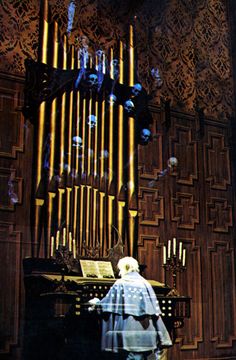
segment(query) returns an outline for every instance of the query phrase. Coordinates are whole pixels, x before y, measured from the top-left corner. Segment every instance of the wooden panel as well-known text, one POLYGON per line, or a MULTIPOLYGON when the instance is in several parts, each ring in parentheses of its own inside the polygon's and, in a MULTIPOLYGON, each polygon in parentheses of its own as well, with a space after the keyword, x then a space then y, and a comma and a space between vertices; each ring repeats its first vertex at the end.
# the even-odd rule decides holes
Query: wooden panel
POLYGON ((177 192, 176 194, 176 198, 172 198, 171 209, 172 215, 171 217, 172 221, 176 221, 177 222, 177 226, 178 228, 189 229, 194 229, 195 225, 199 223, 199 201, 196 201, 194 195, 190 193, 185 193, 177 192))
POLYGON ((0 89, 0 156, 9 157, 16 157, 17 150, 23 152, 23 140, 24 122, 22 113, 20 111, 20 105, 22 105, 20 102, 21 97, 19 92, 20 91, 1 86, 0 89))
POLYGON ((198 174, 197 143, 193 139, 192 131, 190 127, 184 126, 177 123, 173 127, 174 136, 171 136, 169 141, 170 155, 174 154, 174 155, 179 161, 178 167, 177 182, 180 184, 193 185, 193 181, 198 178, 198 174))
POLYGON ((0 325, 0 332, 1 336, 0 347, 0 354, 8 353, 10 351, 10 347, 18 343, 19 318, 20 296, 21 261, 20 252, 21 245, 20 240, 20 232, 14 230, 13 224, 0 223, 0 244, 1 262, 0 281, 1 285, 0 300, 0 316, 1 320, 0 325))
POLYGON ((209 248, 208 253, 208 261, 210 268, 209 274, 210 298, 209 297, 210 304, 209 308, 210 312, 210 331, 211 341, 214 342, 216 348, 228 348, 232 347, 232 342, 236 340, 236 325, 235 321, 236 315, 236 308, 235 271, 234 251, 226 242, 215 241, 214 246, 209 248))
POLYGON ((228 185, 231 183, 230 165, 229 158, 229 149, 225 145, 225 137, 221 134, 208 131, 208 143, 204 147, 205 165, 206 177, 206 181, 209 182, 212 189, 226 190, 228 185))
POLYGON ((221 232, 225 233, 229 232, 229 227, 232 227, 233 223, 232 222, 232 207, 226 199, 213 197, 207 202, 206 206, 207 208, 206 213, 206 217, 207 215, 206 221, 208 225, 211 225, 213 231, 216 232, 221 232))
POLYGON ((164 197, 159 195, 159 191, 156 189, 151 189, 147 187, 140 187, 139 190, 139 215, 140 225, 146 225, 157 226, 159 223, 159 221, 164 219, 164 197))

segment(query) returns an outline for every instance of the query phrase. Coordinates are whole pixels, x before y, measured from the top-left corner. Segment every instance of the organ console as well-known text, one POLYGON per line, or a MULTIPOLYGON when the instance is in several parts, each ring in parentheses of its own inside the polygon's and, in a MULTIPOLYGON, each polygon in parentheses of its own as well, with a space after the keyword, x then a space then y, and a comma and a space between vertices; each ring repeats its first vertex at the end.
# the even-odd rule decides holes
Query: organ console
MULTIPOLYGON (((86 359, 92 348, 96 349, 97 359, 101 358, 100 349, 100 318, 98 314, 90 313, 88 309, 90 305, 88 301, 94 297, 103 298, 114 283, 116 279, 106 278, 95 278, 83 277, 79 271, 66 273, 66 269, 60 266, 52 259, 35 259, 29 258, 24 260, 24 266, 25 278, 24 276, 26 298, 25 315, 25 360, 31 359, 33 349, 36 349, 35 359, 43 359, 52 357, 57 360, 58 346, 62 349, 58 352, 65 357, 68 356, 76 358, 76 353, 80 352, 80 359, 86 359)), ((162 313, 163 320, 174 341, 176 336, 176 329, 184 326, 184 319, 190 317, 190 298, 186 296, 171 296, 171 288, 164 284, 154 280, 148 280, 152 286, 157 296, 162 313)))

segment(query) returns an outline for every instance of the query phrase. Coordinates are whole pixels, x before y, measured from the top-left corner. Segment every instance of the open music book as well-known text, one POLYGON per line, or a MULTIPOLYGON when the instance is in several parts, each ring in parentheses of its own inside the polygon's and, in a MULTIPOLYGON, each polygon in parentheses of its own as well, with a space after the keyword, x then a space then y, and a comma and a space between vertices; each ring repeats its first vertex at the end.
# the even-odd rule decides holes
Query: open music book
POLYGON ((83 277, 92 278, 115 278, 111 262, 107 261, 85 260, 80 260, 81 269, 82 271, 83 277))

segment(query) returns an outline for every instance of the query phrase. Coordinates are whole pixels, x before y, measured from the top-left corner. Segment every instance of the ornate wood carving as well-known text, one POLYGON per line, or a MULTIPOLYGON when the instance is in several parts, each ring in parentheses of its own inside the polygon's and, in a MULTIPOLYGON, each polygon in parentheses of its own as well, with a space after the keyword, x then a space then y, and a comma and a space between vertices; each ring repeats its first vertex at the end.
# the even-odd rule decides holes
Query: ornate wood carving
POLYGON ((178 228, 189 229, 194 229, 195 225, 199 223, 199 201, 194 200, 194 195, 189 193, 185 193, 177 192, 175 198, 172 198, 171 203, 171 217, 172 221, 176 221, 177 222, 177 226, 178 228))
POLYGON ((205 149, 205 158, 206 180, 209 182, 212 189, 226 190, 227 186, 231 183, 230 167, 229 156, 229 149, 225 145, 225 139, 224 135, 218 133, 208 132, 208 142, 205 146, 204 151, 205 149))
POLYGON ((24 120, 22 115, 20 111, 20 96, 19 91, 4 87, 0 87, 0 143, 0 156, 16 158, 16 151, 23 151, 23 142, 24 120))
POLYGON ((197 147, 197 143, 193 139, 192 132, 191 128, 179 125, 175 125, 174 130, 174 136, 170 138, 170 154, 175 154, 175 157, 179 160, 178 169, 177 182, 181 184, 193 185, 193 181, 198 178, 198 168, 197 147))
MULTIPOLYGON (((233 102, 233 85, 230 66, 230 41, 227 3, 220 0, 205 0, 190 2, 183 0, 173 0, 168 2, 144 1, 140 2, 126 1, 119 3, 102 0, 92 2, 85 0, 76 3, 72 28, 68 30, 68 1, 54 0, 49 0, 52 10, 53 17, 58 23, 63 34, 69 31, 71 43, 79 43, 83 34, 90 38, 91 46, 96 51, 98 47, 106 49, 114 45, 115 38, 124 40, 130 19, 136 18, 137 53, 140 60, 138 67, 141 82, 151 93, 156 104, 160 104, 160 98, 170 96, 172 106, 180 108, 184 111, 193 111, 197 101, 206 109, 206 115, 212 115, 225 120, 232 114, 233 102), (157 68, 163 81, 157 81, 155 76, 157 68)), ((39 2, 35 1, 25 6, 25 2, 3 0, 0 10, 2 30, 1 47, 0 55, 3 60, 0 65, 2 71, 24 74, 24 61, 27 56, 36 59, 37 54, 39 2)))
POLYGON ((144 225, 155 226, 159 225, 159 221, 164 219, 164 200, 163 196, 160 196, 158 190, 156 189, 151 189, 147 187, 140 187, 139 190, 139 211, 140 225, 144 225))
POLYGON ((13 224, 0 222, 0 241, 1 263, 0 279, 1 287, 0 297, 1 319, 0 328, 1 330, 0 355, 9 353, 10 347, 18 343, 20 297, 21 259, 21 254, 20 250, 21 246, 20 237, 20 232, 14 230, 13 224))
POLYGON ((206 219, 207 224, 212 226, 212 230, 215 232, 226 232, 226 234, 229 230, 229 227, 232 227, 233 223, 232 222, 232 207, 228 202, 226 199, 220 198, 212 197, 209 202, 208 201, 206 205, 207 209, 207 221, 206 219))
POLYGON ((233 247, 232 249, 228 243, 219 241, 215 241, 213 247, 209 247, 208 252, 208 262, 210 267, 209 275, 210 297, 209 295, 210 325, 211 341, 214 343, 216 348, 224 348, 224 349, 232 347, 232 342, 236 340, 236 329, 235 324, 236 308, 235 297, 236 299, 235 282, 235 264, 233 247))

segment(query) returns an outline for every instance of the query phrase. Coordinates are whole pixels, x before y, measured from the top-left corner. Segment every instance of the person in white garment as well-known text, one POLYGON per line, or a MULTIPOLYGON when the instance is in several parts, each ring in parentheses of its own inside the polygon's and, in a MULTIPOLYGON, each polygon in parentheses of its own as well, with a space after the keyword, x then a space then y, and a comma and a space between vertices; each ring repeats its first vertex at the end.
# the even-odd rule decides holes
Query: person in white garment
POLYGON ((172 346, 172 342, 168 332, 162 320, 160 307, 154 291, 148 281, 139 274, 139 266, 137 260, 131 257, 124 257, 117 262, 121 278, 116 281, 107 294, 102 300, 95 298, 89 301, 91 306, 90 310, 98 309, 101 313, 102 319, 102 339, 101 344, 102 350, 120 354, 119 359, 132 360, 157 360, 161 359, 165 348, 172 346))

